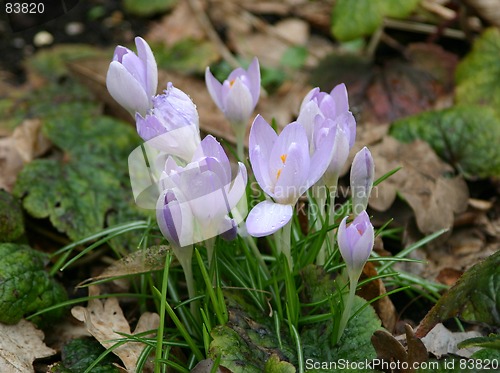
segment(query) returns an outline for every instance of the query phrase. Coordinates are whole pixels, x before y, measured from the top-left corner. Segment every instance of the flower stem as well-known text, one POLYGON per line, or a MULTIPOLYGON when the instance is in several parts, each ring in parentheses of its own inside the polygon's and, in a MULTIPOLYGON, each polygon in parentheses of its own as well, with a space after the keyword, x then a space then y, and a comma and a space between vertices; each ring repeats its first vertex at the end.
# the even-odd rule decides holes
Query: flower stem
POLYGON ((352 308, 354 301, 357 286, 359 277, 359 275, 355 276, 350 276, 350 285, 348 297, 345 303, 345 306, 341 318, 339 325, 336 342, 337 343, 339 342, 342 336, 351 314, 352 308))
POLYGON ((293 271, 293 260, 291 254, 291 234, 292 220, 291 220, 281 229, 281 233, 279 239, 279 246, 281 250, 281 251, 285 256, 287 260, 289 267, 290 271, 293 271))
POLYGON ((244 146, 245 141, 246 127, 245 123, 237 123, 232 125, 236 136, 237 150, 237 156, 239 161, 245 163, 245 159, 244 146))

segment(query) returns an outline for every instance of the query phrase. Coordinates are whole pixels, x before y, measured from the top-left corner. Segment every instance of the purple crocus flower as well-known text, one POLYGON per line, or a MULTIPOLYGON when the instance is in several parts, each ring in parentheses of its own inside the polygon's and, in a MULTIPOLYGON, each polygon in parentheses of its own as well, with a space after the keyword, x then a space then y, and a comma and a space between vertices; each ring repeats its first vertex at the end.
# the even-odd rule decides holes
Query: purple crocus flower
POLYGON ((135 43, 138 51, 137 55, 133 52, 125 47, 119 46, 115 49, 113 60, 110 64, 107 74, 106 81, 108 90, 112 97, 123 107, 133 115, 138 111, 141 115, 145 115, 148 109, 152 107, 152 98, 156 93, 158 81, 158 74, 156 62, 153 54, 148 44, 141 37, 135 37, 135 43))
POLYGON ((215 78, 207 67, 205 74, 206 85, 213 100, 226 117, 233 125, 245 127, 258 101, 260 93, 260 71, 258 59, 254 58, 249 66, 247 70, 240 68, 233 70, 228 77, 222 84, 215 78))
POLYGON ((363 210, 352 222, 347 228, 346 226, 347 216, 341 221, 338 230, 337 240, 340 252, 346 264, 349 276, 353 282, 358 279, 364 265, 368 259, 373 248, 374 242, 374 229, 371 223, 368 214, 363 210))
POLYGON ((136 113, 136 124, 138 134, 153 147, 169 154, 177 156, 187 161, 189 161, 200 143, 199 122, 199 116, 195 105, 187 94, 176 88, 169 82, 166 89, 163 94, 158 95, 153 98, 153 106, 144 117, 140 113, 136 113))
MULTIPOLYGON (((226 237, 234 238, 236 223, 227 216, 231 211, 234 215, 238 215, 234 210, 237 204, 244 195, 247 181, 246 167, 241 162, 233 169, 223 149, 213 136, 207 135, 201 142, 194 154, 191 162, 184 167, 179 166, 171 156, 167 159, 161 181, 160 181, 163 191, 157 206, 157 214, 159 227, 166 237, 183 246, 202 241, 222 234, 226 237)), ((245 215, 239 211, 239 215, 245 215)))
POLYGON ((374 178, 374 162, 371 153, 367 147, 363 147, 355 156, 352 163, 350 177, 350 183, 352 198, 353 211, 355 216, 357 216, 366 209, 373 184, 374 178))
POLYGON ((349 148, 352 148, 356 135, 356 123, 353 115, 349 110, 348 98, 345 84, 342 83, 334 87, 330 93, 322 92, 317 87, 312 89, 304 98, 301 105, 297 121, 303 125, 305 129, 309 140, 312 141, 313 134, 317 116, 339 122, 345 123, 347 133, 349 142, 349 148))
POLYGON ((250 134, 250 159, 256 179, 263 191, 273 199, 261 202, 250 211, 246 222, 247 230, 250 235, 258 237, 272 234, 281 228, 291 219, 293 212, 293 207, 301 195, 315 183, 323 174, 331 160, 333 153, 332 143, 333 139, 333 132, 328 133, 314 153, 310 155, 308 142, 305 130, 298 122, 291 123, 285 127, 279 136, 275 132, 262 116, 258 115, 253 122, 250 134))

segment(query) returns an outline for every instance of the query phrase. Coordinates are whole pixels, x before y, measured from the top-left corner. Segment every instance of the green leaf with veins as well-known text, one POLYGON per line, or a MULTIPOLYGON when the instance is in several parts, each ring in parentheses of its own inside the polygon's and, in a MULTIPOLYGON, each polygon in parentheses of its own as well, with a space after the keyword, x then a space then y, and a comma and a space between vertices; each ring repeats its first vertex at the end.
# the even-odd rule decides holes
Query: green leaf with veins
POLYGON ((415 9, 419 2, 419 0, 337 0, 332 10, 331 29, 333 36, 339 40, 344 41, 353 40, 363 36, 372 34, 382 23, 385 16, 396 18, 405 18, 415 9))
POLYGON ((53 143, 64 151, 63 160, 47 159, 39 159, 27 164, 19 175, 13 191, 15 195, 23 199, 23 205, 27 212, 37 218, 49 218, 54 227, 65 233, 73 240, 81 239, 102 229, 107 223, 107 214, 117 214, 122 209, 131 210, 135 207, 130 203, 132 196, 129 185, 127 159, 129 154, 140 142, 133 128, 117 120, 107 117, 93 115, 92 106, 76 103, 62 105, 58 111, 45 120, 44 132, 53 143))
POLYGON ((473 266, 464 273, 453 287, 448 290, 439 300, 429 312, 422 321, 416 333, 418 337, 424 336, 438 323, 453 317, 459 317, 466 321, 484 323, 492 327, 496 328, 500 327, 500 250, 489 257, 473 266))
MULTIPOLYGON (((272 318, 262 314, 241 295, 235 292, 225 292, 229 317, 228 325, 219 325, 211 330, 212 341, 210 344, 209 357, 216 361, 217 356, 222 356, 219 364, 233 371, 258 372, 287 372, 294 367, 289 361, 295 362, 294 352, 286 335, 281 336, 283 345, 281 350, 276 336, 272 318)), ((286 329, 283 325, 282 332, 286 329)))
MULTIPOLYGON (((61 352, 62 357, 62 361, 51 368, 50 372, 55 373, 84 373, 89 366, 106 350, 97 340, 89 338, 83 338, 81 339, 73 339, 64 345, 61 352)), ((119 362, 118 358, 114 354, 109 354, 91 369, 93 373, 118 373, 121 371, 117 366, 113 365, 119 362)))
POLYGON ((459 104, 477 104, 486 105, 495 110, 500 116, 500 86, 498 83, 500 79, 500 30, 497 28, 490 28, 475 40, 472 50, 460 63, 457 67, 455 75, 456 87, 456 99, 459 104))
POLYGON ((500 148, 496 145, 500 143, 500 118, 492 108, 475 105, 458 105, 444 110, 423 112, 419 114, 398 120, 392 124, 390 134, 399 140, 405 142, 409 142, 419 139, 428 142, 440 157, 462 171, 466 176, 477 177, 500 176, 500 148))
MULTIPOLYGON (((52 278, 49 275, 44 269, 47 258, 46 254, 32 249, 26 245, 21 245, 10 243, 0 244, 0 322, 7 324, 16 324, 24 315, 38 311, 66 300, 67 296, 63 287, 52 278)), ((63 310, 60 308, 45 315, 44 317, 56 318, 62 314, 63 310)))
POLYGON ((24 234, 24 226, 22 209, 19 201, 10 194, 4 190, 0 188, 0 242, 9 242, 17 239, 24 234))

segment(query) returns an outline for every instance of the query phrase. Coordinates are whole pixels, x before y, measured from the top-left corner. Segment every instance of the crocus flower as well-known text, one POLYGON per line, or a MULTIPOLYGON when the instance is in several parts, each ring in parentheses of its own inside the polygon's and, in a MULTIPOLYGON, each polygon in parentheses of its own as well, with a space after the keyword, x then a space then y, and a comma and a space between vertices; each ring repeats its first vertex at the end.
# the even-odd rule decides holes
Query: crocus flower
POLYGON ((246 167, 241 163, 233 170, 223 149, 213 136, 209 135, 203 139, 193 155, 192 161, 184 167, 179 166, 171 156, 167 159, 161 181, 163 192, 158 202, 157 209, 158 224, 166 237, 183 246, 208 239, 224 233, 226 237, 234 235, 236 224, 228 215, 236 206, 244 194, 247 181, 246 167))
POLYGON ((304 128, 297 121, 285 126, 279 137, 272 128, 259 114, 253 122, 250 134, 250 160, 257 181, 265 193, 273 199, 261 202, 250 211, 246 222, 247 230, 250 235, 258 237, 272 234, 289 222, 293 213, 293 208, 299 197, 321 177, 329 164, 333 153, 333 132, 329 132, 313 154, 309 155, 309 145, 304 128))
POLYGON ((163 151, 169 154, 177 156, 187 161, 189 161, 200 143, 199 122, 198 112, 195 105, 187 94, 176 88, 169 82, 164 93, 156 96, 152 100, 153 106, 144 117, 136 112, 136 124, 138 134, 153 147, 163 151))
POLYGON ((338 230, 337 240, 340 252, 347 266, 348 273, 358 277, 361 272, 364 265, 368 259, 373 248, 374 242, 374 229, 371 223, 368 214, 363 210, 352 222, 347 228, 346 226, 347 216, 341 221, 338 230))
POLYGON ((106 81, 108 90, 112 97, 122 106, 133 115, 138 111, 141 115, 145 115, 148 109, 152 107, 152 98, 156 93, 158 81, 158 75, 156 62, 153 54, 148 44, 141 37, 136 37, 135 41, 138 53, 136 54, 125 47, 119 46, 115 49, 113 60, 110 64, 107 74, 106 81))
POLYGON ((352 202, 354 215, 357 216, 366 209, 373 184, 374 178, 374 162, 371 154, 368 148, 364 146, 355 156, 352 163, 350 177, 350 184, 352 196, 352 202))
POLYGON ((356 135, 356 123, 353 115, 349 110, 348 98, 345 84, 342 83, 334 87, 330 93, 322 92, 317 87, 312 89, 304 98, 301 105, 297 121, 303 125, 306 130, 307 136, 310 142, 312 141, 316 119, 318 115, 322 118, 327 118, 337 122, 345 123, 346 129, 346 133, 348 136, 349 148, 352 148, 356 135))
POLYGON ((348 125, 343 119, 345 117, 338 117, 334 120, 317 115, 315 119, 315 124, 313 137, 314 143, 314 149, 320 147, 322 142, 328 140, 330 132, 332 132, 334 138, 332 147, 333 149, 333 155, 331 161, 326 170, 322 178, 324 184, 330 189, 336 188, 339 175, 348 157, 350 148, 349 139, 350 137, 348 125))
POLYGON ((374 243, 374 229, 366 211, 362 211, 352 222, 348 227, 346 226, 347 216, 341 221, 338 230, 337 241, 340 252, 346 264, 347 272, 350 280, 348 297, 344 302, 345 306, 339 323, 338 332, 336 338, 336 342, 340 341, 350 316, 358 281, 364 265, 370 256, 374 243))
POLYGON ((240 68, 233 70, 228 77, 222 84, 215 78, 207 67, 205 74, 206 85, 213 100, 226 117, 233 125, 237 125, 245 127, 258 101, 260 93, 260 71, 258 59, 254 58, 249 66, 247 70, 240 68))

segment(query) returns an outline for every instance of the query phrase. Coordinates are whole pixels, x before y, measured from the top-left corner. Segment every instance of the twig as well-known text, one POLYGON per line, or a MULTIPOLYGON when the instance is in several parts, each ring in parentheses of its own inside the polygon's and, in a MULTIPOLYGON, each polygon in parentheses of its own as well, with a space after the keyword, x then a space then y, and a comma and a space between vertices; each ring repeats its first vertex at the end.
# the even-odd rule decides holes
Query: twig
POLYGON ((384 21, 384 26, 390 28, 407 31, 417 32, 427 34, 433 34, 439 32, 444 36, 457 39, 464 39, 467 37, 463 31, 449 28, 440 29, 438 26, 416 22, 406 21, 402 21, 393 19, 385 18, 384 21))
POLYGON ((236 68, 240 66, 240 64, 223 42, 215 30, 209 18, 205 12, 202 5, 199 0, 188 0, 189 5, 201 27, 202 27, 210 41, 214 44, 223 58, 232 68, 236 68))

